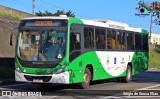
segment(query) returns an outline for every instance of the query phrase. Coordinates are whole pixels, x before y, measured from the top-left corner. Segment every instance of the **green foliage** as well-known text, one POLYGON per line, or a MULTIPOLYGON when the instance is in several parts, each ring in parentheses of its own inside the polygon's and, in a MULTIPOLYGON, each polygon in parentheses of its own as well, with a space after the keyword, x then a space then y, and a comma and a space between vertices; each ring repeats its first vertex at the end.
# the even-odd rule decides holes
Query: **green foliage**
POLYGON ((0 15, 3 15, 16 18, 16 19, 21 20, 23 17, 17 14, 11 14, 6 12, 0 11, 0 15))
POLYGON ((156 48, 150 48, 149 51, 150 49, 149 54, 149 68, 160 68, 160 60, 159 62, 160 57, 160 53, 159 53, 154 49, 156 48))
POLYGON ((153 15, 154 21, 153 21, 156 25, 160 25, 160 20, 159 22, 160 18, 160 2, 154 1, 150 3, 143 1, 145 0, 140 0, 138 3, 139 7, 144 7, 144 8, 148 10, 146 11, 149 11, 151 15, 152 17, 153 15))
POLYGON ((35 13, 36 16, 53 16, 66 15, 69 17, 75 17, 74 13, 73 12, 69 10, 68 12, 64 12, 64 10, 58 10, 57 12, 53 13, 50 12, 46 10, 45 12, 41 12, 41 11, 35 13))

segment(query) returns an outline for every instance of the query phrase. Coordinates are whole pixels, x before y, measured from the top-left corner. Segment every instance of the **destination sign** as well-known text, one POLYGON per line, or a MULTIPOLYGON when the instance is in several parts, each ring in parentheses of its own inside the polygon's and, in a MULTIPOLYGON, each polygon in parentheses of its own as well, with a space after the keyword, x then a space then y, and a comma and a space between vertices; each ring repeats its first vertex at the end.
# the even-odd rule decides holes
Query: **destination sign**
POLYGON ((20 27, 33 27, 31 26, 42 27, 42 26, 45 27, 58 26, 67 26, 67 20, 22 20, 20 24, 20 27))
POLYGON ((121 29, 124 30, 126 28, 124 26, 112 25, 110 23, 109 27, 117 29, 121 29))
POLYGON ((35 25, 38 26, 53 26, 53 21, 35 21, 35 25))

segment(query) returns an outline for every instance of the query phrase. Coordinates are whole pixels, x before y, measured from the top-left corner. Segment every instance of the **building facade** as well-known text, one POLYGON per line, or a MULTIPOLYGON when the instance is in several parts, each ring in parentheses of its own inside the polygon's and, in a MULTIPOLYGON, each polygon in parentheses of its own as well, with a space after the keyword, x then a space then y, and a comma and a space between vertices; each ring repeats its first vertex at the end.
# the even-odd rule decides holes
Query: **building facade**
POLYGON ((152 44, 156 44, 156 42, 159 46, 160 44, 160 34, 153 34, 155 33, 151 34, 151 38, 150 43, 152 44))

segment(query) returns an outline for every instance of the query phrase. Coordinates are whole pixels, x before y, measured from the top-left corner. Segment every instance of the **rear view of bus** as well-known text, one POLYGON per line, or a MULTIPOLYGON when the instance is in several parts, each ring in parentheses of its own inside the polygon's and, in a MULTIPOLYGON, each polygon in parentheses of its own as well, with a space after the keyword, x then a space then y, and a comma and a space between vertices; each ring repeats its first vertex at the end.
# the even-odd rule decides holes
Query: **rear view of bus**
POLYGON ((62 72, 62 71, 66 65, 65 57, 66 55, 67 26, 68 23, 67 18, 54 18, 49 17, 47 18, 29 18, 21 20, 19 27, 19 32, 17 40, 16 52, 15 63, 15 77, 16 81, 27 82, 40 83, 41 86, 43 86, 42 82, 43 83, 69 83, 69 72, 62 72))

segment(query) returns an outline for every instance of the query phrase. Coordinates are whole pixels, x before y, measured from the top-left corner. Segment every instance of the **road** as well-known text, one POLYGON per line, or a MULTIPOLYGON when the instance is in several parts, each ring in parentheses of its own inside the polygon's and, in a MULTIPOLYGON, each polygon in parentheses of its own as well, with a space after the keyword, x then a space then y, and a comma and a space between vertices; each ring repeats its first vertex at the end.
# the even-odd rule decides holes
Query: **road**
MULTIPOLYGON (((19 92, 39 92, 43 95, 43 99, 44 97, 49 99, 52 98, 67 98, 66 96, 70 97, 68 99, 72 97, 73 98, 84 98, 84 95, 86 99, 91 98, 93 98, 94 99, 98 97, 99 98, 105 98, 103 99, 109 98, 113 98, 114 96, 119 97, 127 98, 128 97, 134 97, 143 98, 141 97, 149 98, 154 97, 158 99, 159 97, 160 99, 160 71, 156 70, 149 71, 139 74, 140 75, 135 75, 130 83, 124 83, 116 81, 116 79, 105 80, 97 81, 92 82, 90 87, 86 90, 79 89, 70 85, 58 85, 58 84, 50 86, 47 90, 43 90, 39 88, 39 86, 34 84, 28 83, 23 83, 11 85, 0 86, 0 90, 3 91, 9 91, 14 92, 12 91, 19 92), (138 92, 138 95, 133 95, 136 89, 137 93, 138 92), (152 95, 147 95, 151 92, 153 92, 152 95), (143 91, 140 93, 137 91, 143 91), (145 93, 147 93, 146 94, 142 94, 145 93), (134 92, 131 91, 133 91, 134 89, 134 92)), ((13 98, 13 96, 2 96, 5 97, 11 97, 13 98)), ((42 99, 41 97, 37 97, 38 99, 42 99)), ((16 96, 14 96, 15 98, 16 99, 18 95, 16 96)), ((1 95, 3 94, 1 93, 0 93, 1 95)), ((31 97, 30 99, 32 99, 31 97)))

